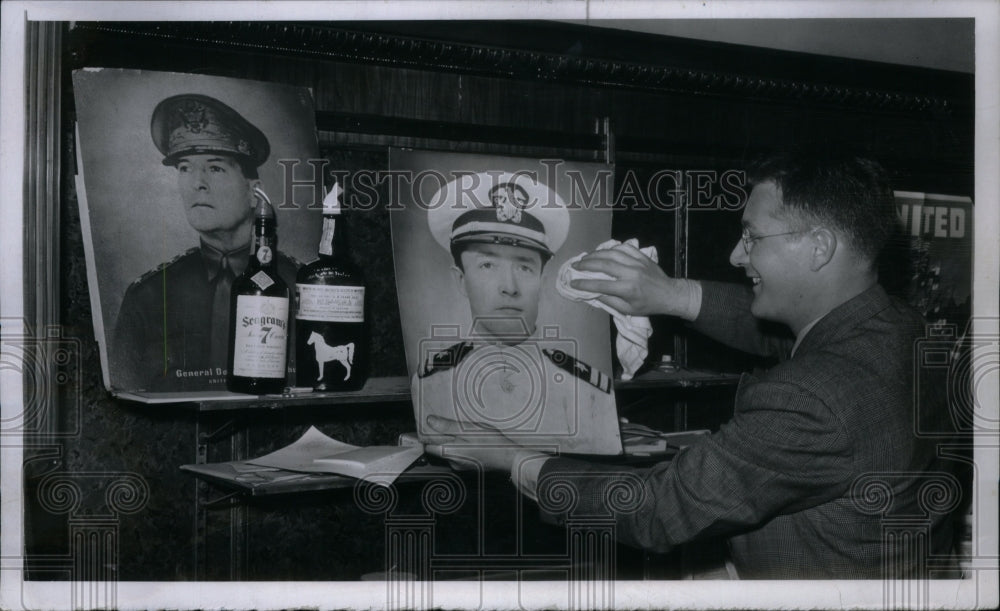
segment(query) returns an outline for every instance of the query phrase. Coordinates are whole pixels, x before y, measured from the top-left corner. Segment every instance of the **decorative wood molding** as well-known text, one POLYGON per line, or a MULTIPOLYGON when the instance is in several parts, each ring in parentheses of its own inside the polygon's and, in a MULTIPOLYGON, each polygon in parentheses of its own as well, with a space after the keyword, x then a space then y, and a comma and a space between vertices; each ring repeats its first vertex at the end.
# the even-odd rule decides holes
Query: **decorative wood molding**
POLYGON ((25 149, 24 206, 24 307, 26 331, 33 336, 37 354, 23 363, 25 392, 24 417, 25 432, 33 434, 34 443, 48 443, 56 431, 54 390, 59 387, 53 358, 59 338, 60 307, 59 272, 59 235, 61 188, 61 55, 62 25, 53 22, 27 21, 26 25, 25 72, 26 135, 25 149))
POLYGON ((557 147, 569 149, 581 149, 598 150, 604 146, 604 137, 600 134, 583 134, 519 127, 515 128, 482 124, 447 122, 365 114, 351 114, 317 110, 316 122, 318 130, 344 133, 349 132, 373 135, 395 136, 404 135, 410 138, 418 138, 469 141, 511 145, 557 147))
POLYGON ((971 113, 973 76, 955 73, 736 46, 639 35, 578 26, 524 22, 493 22, 491 29, 531 28, 533 35, 523 39, 545 48, 512 48, 501 44, 510 37, 495 36, 498 42, 483 44, 450 39, 438 28, 428 32, 420 22, 387 24, 303 22, 172 22, 166 23, 76 22, 73 33, 168 41, 181 45, 193 45, 448 72, 577 84, 602 88, 632 89, 682 95, 709 96, 898 113, 929 113, 948 116, 971 113), (545 40, 557 38, 567 41, 597 38, 594 48, 553 51, 555 45, 545 40), (641 43, 624 43, 642 36, 641 43))

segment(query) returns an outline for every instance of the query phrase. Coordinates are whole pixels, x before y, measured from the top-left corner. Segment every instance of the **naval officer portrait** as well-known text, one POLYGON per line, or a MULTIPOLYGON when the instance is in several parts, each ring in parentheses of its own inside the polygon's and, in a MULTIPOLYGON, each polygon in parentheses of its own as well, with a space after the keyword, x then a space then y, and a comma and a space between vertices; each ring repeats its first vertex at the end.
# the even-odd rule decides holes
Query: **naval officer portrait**
MULTIPOLYGON (((119 311, 111 351, 112 370, 120 375, 114 385, 128 389, 160 390, 201 389, 212 386, 210 380, 223 380, 227 362, 230 290, 233 280, 243 272, 248 262, 256 197, 253 191, 261 185, 257 169, 269 159, 270 143, 264 133, 230 106, 210 96, 183 93, 163 99, 153 110, 150 126, 152 141, 163 156, 162 164, 175 168, 178 201, 165 204, 178 208, 198 237, 198 245, 142 275, 127 288, 119 311)), ((279 273, 291 287, 294 282, 297 263, 279 252, 279 273)))
POLYGON ((432 339, 421 343, 420 368, 411 380, 419 431, 423 431, 428 415, 443 417, 468 427, 472 433, 481 425, 505 431, 529 443, 548 444, 564 451, 610 453, 619 452, 611 376, 583 361, 577 353, 575 338, 562 337, 557 326, 538 327, 537 321, 546 267, 569 233, 570 216, 561 198, 546 186, 525 175, 484 173, 472 176, 467 189, 457 189, 454 182, 442 188, 433 199, 427 215, 428 228, 437 243, 451 254, 451 274, 455 290, 468 302, 472 320, 469 335, 447 345, 432 339))

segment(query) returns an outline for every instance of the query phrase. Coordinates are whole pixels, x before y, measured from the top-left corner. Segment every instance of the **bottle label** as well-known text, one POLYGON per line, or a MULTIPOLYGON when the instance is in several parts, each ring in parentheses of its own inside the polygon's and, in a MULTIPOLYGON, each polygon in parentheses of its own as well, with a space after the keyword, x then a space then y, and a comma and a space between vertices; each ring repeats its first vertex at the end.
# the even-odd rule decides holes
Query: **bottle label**
POLYGON ((233 374, 242 377, 273 378, 284 378, 286 374, 286 351, 287 341, 288 299, 283 297, 241 296, 237 297, 235 316, 235 336, 233 374))
POLYGON ((273 254, 271 249, 268 245, 264 244, 259 247, 256 253, 256 257, 259 262, 263 265, 267 265, 271 262, 273 258, 273 254))
POLYGON ((261 290, 265 290, 269 287, 276 283, 274 281, 265 271, 261 270, 252 276, 251 279, 261 290))
POLYGON ((319 254, 328 256, 333 255, 333 241, 336 229, 336 217, 324 214, 323 227, 318 250, 319 254))
POLYGON ((302 320, 332 322, 364 322, 364 287, 297 284, 298 301, 299 307, 296 318, 302 320))

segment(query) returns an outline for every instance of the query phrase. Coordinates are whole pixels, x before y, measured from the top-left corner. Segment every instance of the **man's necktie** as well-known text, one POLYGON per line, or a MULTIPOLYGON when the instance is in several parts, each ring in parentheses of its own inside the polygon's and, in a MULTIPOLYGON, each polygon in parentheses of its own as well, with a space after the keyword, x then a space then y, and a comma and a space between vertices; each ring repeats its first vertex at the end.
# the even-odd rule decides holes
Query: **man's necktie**
MULTIPOLYGON (((211 341, 210 362, 213 367, 227 368, 228 348, 230 294, 235 275, 227 256, 223 254, 219 263, 218 271, 212 280, 213 296, 211 318, 211 341)), ((198 313, 189 313, 194 316, 198 313)))

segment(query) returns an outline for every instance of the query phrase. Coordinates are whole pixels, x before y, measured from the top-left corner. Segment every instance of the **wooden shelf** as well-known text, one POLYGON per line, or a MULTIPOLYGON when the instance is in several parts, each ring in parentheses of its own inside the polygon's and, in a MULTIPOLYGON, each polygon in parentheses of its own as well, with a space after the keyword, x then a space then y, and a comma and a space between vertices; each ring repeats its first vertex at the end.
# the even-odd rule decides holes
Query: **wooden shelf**
POLYGON ((369 378, 363 388, 357 391, 319 392, 308 390, 295 391, 294 389, 280 395, 236 395, 237 398, 220 401, 211 400, 194 403, 199 411, 208 411, 254 409, 280 409, 285 407, 335 405, 389 402, 401 402, 410 400, 410 389, 409 378, 402 376, 369 378))
MULTIPOLYGON (((303 473, 281 470, 263 473, 242 479, 236 476, 231 466, 227 463, 181 465, 180 469, 216 486, 245 496, 260 497, 291 493, 325 491, 350 488, 360 484, 356 478, 329 473, 303 473)), ((450 476, 454 471, 447 466, 428 464, 422 461, 401 473, 393 485, 432 481, 443 476, 450 476)))
MULTIPOLYGON (((294 493, 327 491, 352 488, 363 483, 356 478, 329 473, 299 472, 284 470, 267 471, 240 476, 229 462, 218 463, 181 465, 180 469, 206 482, 235 494, 248 497, 263 497, 294 493)), ((396 486, 407 484, 431 482, 454 476, 475 477, 479 470, 471 468, 453 468, 439 459, 429 459, 425 455, 400 475, 391 485, 396 486)), ((601 463, 634 466, 648 465, 668 459, 676 455, 676 449, 657 451, 631 452, 626 445, 623 455, 598 456, 592 455, 570 455, 575 458, 601 463)))
POLYGON ((696 388, 708 386, 731 385, 739 382, 741 374, 737 373, 726 373, 714 371, 677 367, 668 371, 656 369, 644 373, 630 381, 615 380, 615 390, 671 388, 696 388))
MULTIPOLYGON (((362 389, 357 391, 335 392, 291 391, 278 395, 243 395, 232 393, 214 393, 209 397, 193 398, 181 395, 171 402, 166 395, 157 396, 155 400, 144 400, 140 395, 119 395, 123 398, 149 403, 181 405, 202 412, 208 412, 255 409, 282 409, 287 407, 310 406, 318 407, 367 403, 410 402, 410 378, 403 376, 370 378, 362 389)), ((682 388, 692 388, 736 384, 739 380, 740 374, 678 368, 671 371, 651 370, 629 381, 615 380, 615 390, 682 388)))

